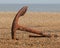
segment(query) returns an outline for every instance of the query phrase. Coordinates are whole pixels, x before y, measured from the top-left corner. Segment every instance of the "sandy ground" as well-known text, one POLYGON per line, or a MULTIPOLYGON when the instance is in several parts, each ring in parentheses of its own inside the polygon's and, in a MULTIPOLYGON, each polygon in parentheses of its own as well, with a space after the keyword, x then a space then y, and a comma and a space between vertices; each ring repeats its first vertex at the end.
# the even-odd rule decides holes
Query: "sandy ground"
POLYGON ((24 16, 20 17, 19 22, 19 24, 33 29, 41 31, 45 33, 55 34, 59 35, 59 37, 53 37, 49 38, 45 37, 39 37, 33 38, 35 37, 29 37, 29 35, 35 35, 37 34, 33 34, 25 31, 17 31, 16 34, 16 38, 20 39, 18 40, 12 40, 11 37, 11 26, 13 19, 15 16, 17 12, 0 12, 0 48, 60 48, 60 17, 60 13, 54 13, 48 12, 50 13, 46 12, 27 12, 24 16))

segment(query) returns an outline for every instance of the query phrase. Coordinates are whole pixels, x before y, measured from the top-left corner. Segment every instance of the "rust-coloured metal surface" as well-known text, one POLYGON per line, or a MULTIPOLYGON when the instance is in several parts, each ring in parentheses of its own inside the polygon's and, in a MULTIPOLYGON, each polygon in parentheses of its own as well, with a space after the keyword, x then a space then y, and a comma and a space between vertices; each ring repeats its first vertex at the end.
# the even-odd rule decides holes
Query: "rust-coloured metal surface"
POLYGON ((15 39, 16 41, 16 30, 20 30, 25 31, 36 34, 41 35, 43 37, 51 37, 51 35, 49 34, 44 34, 43 32, 36 30, 26 27, 18 25, 18 23, 19 17, 23 16, 26 12, 28 7, 26 6, 25 6, 21 8, 16 15, 14 19, 12 24, 11 33, 12 39, 15 39))
POLYGON ((19 27, 18 23, 19 17, 23 16, 25 13, 28 7, 26 6, 25 6, 19 10, 14 19, 12 25, 11 31, 12 39, 16 39, 16 37, 14 36, 16 36, 15 33, 16 35, 16 31, 19 27))

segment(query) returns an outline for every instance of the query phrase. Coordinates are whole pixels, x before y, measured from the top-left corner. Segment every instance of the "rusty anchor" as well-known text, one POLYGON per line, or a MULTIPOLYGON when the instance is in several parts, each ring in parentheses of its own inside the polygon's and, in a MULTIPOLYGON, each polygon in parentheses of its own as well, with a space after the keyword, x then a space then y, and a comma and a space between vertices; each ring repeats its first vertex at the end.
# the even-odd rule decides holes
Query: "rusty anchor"
POLYGON ((41 35, 43 37, 51 37, 51 35, 49 34, 44 34, 43 32, 29 28, 28 27, 20 26, 18 23, 19 17, 23 16, 26 12, 28 7, 26 6, 25 6, 21 8, 16 15, 14 19, 12 24, 11 33, 12 39, 15 39, 16 41, 16 30, 20 30, 25 31, 36 34, 41 35))

